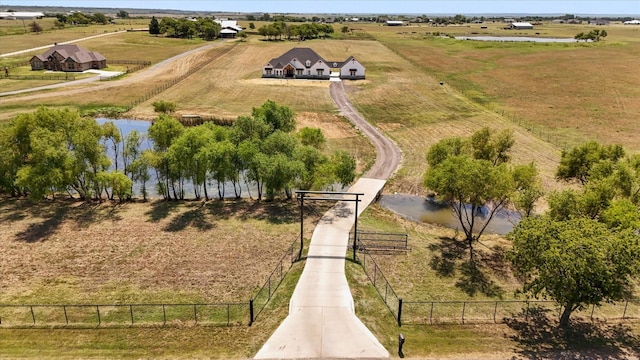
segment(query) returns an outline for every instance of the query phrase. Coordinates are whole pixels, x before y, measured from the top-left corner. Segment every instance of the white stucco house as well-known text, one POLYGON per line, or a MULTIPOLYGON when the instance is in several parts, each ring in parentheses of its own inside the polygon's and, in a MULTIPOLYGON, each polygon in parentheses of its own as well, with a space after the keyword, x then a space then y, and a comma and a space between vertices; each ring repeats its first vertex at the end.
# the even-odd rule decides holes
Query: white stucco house
POLYGON ((277 58, 272 59, 263 67, 262 78, 269 78, 309 79, 330 80, 332 70, 338 72, 341 79, 347 79, 352 80, 365 79, 365 68, 355 57, 351 56, 344 61, 327 61, 313 50, 309 48, 293 48, 277 58))

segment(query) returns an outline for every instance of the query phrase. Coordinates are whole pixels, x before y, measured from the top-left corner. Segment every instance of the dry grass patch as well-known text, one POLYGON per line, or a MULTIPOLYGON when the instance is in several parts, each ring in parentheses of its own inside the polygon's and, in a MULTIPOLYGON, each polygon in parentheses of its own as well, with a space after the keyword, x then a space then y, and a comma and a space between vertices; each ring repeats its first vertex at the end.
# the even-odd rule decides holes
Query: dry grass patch
MULTIPOLYGON (((114 204, 97 204, 58 200, 32 204, 24 200, 3 200, 0 204, 2 211, 0 251, 3 255, 3 275, 0 281, 0 303, 122 302, 167 301, 247 301, 265 280, 287 247, 299 237, 298 207, 295 202, 258 203, 254 201, 168 202, 114 204)), ((308 211, 305 228, 309 236, 321 211, 308 211)))
MULTIPOLYGON (((557 144, 572 146, 590 138, 608 143, 620 143, 634 151, 638 150, 640 129, 633 115, 640 110, 639 75, 631 70, 640 51, 640 42, 633 38, 633 28, 619 26, 606 29, 610 33, 605 42, 594 44, 500 43, 431 38, 422 36, 403 37, 382 33, 379 40, 426 73, 444 80, 470 100, 506 117, 517 123, 537 124, 540 128, 537 133, 557 144)), ((548 31, 553 34, 567 36, 566 32, 588 31, 590 27, 575 28, 553 27, 548 31)))

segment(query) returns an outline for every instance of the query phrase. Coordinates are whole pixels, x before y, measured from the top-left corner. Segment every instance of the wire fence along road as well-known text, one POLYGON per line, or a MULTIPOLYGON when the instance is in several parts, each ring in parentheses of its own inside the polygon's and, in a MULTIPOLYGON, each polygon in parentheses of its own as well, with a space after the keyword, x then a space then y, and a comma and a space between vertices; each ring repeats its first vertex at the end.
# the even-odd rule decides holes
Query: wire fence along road
POLYGON ((0 328, 39 327, 50 327, 63 326, 76 327, 117 326, 182 325, 189 324, 207 326, 229 326, 246 324, 249 317, 249 303, 202 303, 200 304, 62 304, 12 305, 0 305, 0 328))
MULTIPOLYGON (((369 252, 365 250, 359 253, 359 259, 365 273, 399 325, 406 324, 464 324, 503 323, 509 319, 522 319, 526 321, 534 314, 544 313, 552 318, 560 316, 562 308, 554 301, 534 300, 497 300, 475 301, 437 301, 421 300, 413 301, 403 300, 394 289, 383 273, 381 269, 369 252)), ((576 311, 572 314, 572 318, 592 321, 600 320, 613 321, 640 321, 640 300, 626 300, 615 303, 606 303, 599 306, 590 306, 580 311, 576 311)))

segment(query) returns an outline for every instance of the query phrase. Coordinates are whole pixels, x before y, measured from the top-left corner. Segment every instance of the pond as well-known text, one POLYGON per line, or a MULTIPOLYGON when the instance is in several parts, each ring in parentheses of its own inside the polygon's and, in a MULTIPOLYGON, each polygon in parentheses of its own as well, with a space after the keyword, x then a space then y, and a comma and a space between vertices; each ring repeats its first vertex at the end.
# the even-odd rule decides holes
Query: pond
POLYGON ((470 40, 483 41, 506 42, 527 42, 550 43, 574 43, 580 41, 573 38, 555 38, 533 37, 510 37, 488 36, 456 36, 455 38, 459 40, 470 40))
MULTIPOLYGON (((433 198, 402 194, 383 195, 379 200, 379 204, 385 208, 392 211, 401 216, 414 221, 440 225, 455 229, 461 229, 459 222, 448 205, 437 201, 433 198)), ((520 219, 520 215, 514 211, 505 210, 497 213, 492 220, 485 231, 487 233, 503 235, 511 232, 520 219)))
MULTIPOLYGON (((128 134, 134 130, 138 131, 142 137, 141 151, 152 148, 154 142, 147 137, 148 130, 152 123, 151 121, 124 119, 115 119, 97 118, 96 122, 101 125, 107 122, 113 122, 120 131, 122 135, 123 141, 128 134)), ((162 197, 156 190, 157 176, 151 168, 149 172, 150 178, 146 185, 148 194, 150 198, 162 197)), ((253 183, 249 183, 248 188, 246 184, 242 181, 242 197, 257 196, 257 188, 253 183)), ((232 182, 228 182, 224 184, 223 198, 235 198, 232 182)), ((218 191, 217 182, 207 183, 207 190, 210 197, 218 198, 218 191)), ((195 198, 193 185, 189 180, 184 184, 185 198, 195 198)), ((142 197, 141 187, 141 183, 135 183, 133 188, 134 196, 142 197)), ((108 147, 107 154, 113 163, 115 156, 112 149, 108 147)), ((120 156, 118 162, 118 168, 121 170, 124 166, 122 162, 122 157, 120 156)), ((116 164, 112 164, 112 170, 116 164)))

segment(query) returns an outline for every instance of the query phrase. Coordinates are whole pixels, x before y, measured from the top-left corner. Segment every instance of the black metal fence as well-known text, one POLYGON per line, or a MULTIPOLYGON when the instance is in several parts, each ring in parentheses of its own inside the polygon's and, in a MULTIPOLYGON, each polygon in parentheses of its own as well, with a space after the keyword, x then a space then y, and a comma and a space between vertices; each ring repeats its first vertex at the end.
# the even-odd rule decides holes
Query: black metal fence
MULTIPOLYGON (((497 301, 405 301, 402 306, 402 317, 397 320, 402 324, 461 324, 502 323, 507 319, 521 318, 526 321, 534 312, 538 313, 542 311, 550 316, 560 316, 562 309, 555 301, 529 300, 499 300, 497 301)), ((572 318, 592 321, 597 320, 620 321, 627 321, 640 320, 640 301, 628 300, 612 304, 604 304, 600 306, 590 306, 583 310, 574 312, 572 318)))
POLYGON ((212 326, 228 326, 251 325, 269 302, 293 265, 298 259, 299 242, 296 238, 287 249, 270 274, 264 284, 248 302, 202 303, 112 304, 0 304, 0 328, 45 327, 72 327, 81 328, 101 326, 106 327, 129 326, 172 326, 189 325, 212 326))
POLYGON ((249 307, 246 303, 207 303, 185 304, 44 304, 22 305, 6 305, 0 304, 0 327, 47 327, 66 326, 70 327, 121 326, 195 325, 210 326, 230 326, 246 324, 249 317, 249 307))
POLYGON ((356 249, 363 251, 363 250, 374 251, 385 251, 408 250, 408 235, 404 233, 375 232, 373 231, 358 231, 357 237, 354 236, 353 230, 350 234, 350 247, 354 246, 352 241, 356 240, 356 249))
POLYGON ((363 270, 378 293, 382 298, 388 308, 396 320, 397 320, 399 325, 401 325, 403 300, 396 293, 378 265, 368 251, 360 252, 360 260, 363 270))
POLYGON ((249 325, 251 325, 266 306, 285 277, 293 265, 298 259, 299 242, 296 239, 288 248, 280 259, 264 284, 250 301, 250 317, 249 325))
MULTIPOLYGON (((468 301, 404 301, 393 288, 372 256, 368 251, 364 250, 360 253, 360 260, 363 270, 399 325, 406 324, 460 324, 503 323, 506 319, 521 318, 528 319, 533 309, 547 313, 560 315, 562 309, 553 301, 531 300, 502 300, 468 301)), ((615 303, 606 303, 599 306, 591 306, 572 314, 572 318, 592 321, 597 320, 622 321, 640 321, 640 300, 626 300, 615 303)))

